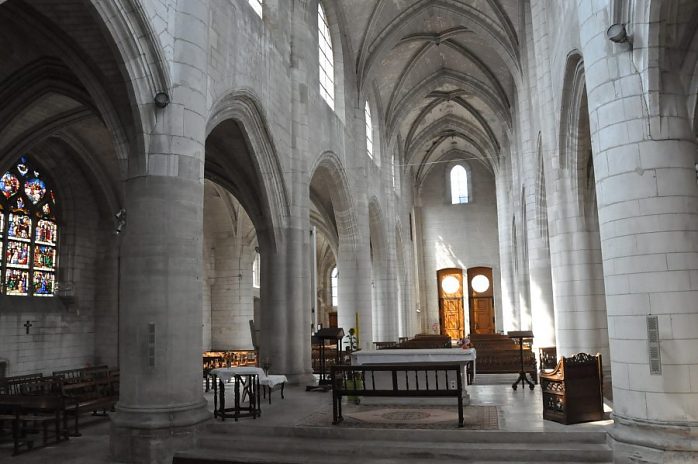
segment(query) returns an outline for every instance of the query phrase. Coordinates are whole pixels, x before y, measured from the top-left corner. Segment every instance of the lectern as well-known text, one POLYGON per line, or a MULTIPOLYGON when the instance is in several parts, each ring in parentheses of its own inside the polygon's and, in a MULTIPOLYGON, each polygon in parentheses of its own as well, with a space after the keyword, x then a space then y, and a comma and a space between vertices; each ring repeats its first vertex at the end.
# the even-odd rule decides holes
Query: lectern
POLYGON ((336 344, 336 350, 335 365, 341 364, 342 340, 345 336, 342 328, 322 328, 315 333, 312 340, 313 344, 318 346, 319 354, 319 372, 320 374, 319 385, 331 385, 331 380, 328 366, 326 366, 326 345, 328 341, 336 344))
POLYGON ((510 331, 506 333, 509 338, 518 339, 520 355, 520 369, 519 376, 516 381, 512 384, 512 388, 516 391, 519 381, 524 387, 527 383, 532 391, 534 388, 534 383, 527 378, 526 373, 524 369, 523 352, 523 339, 533 339, 533 331, 510 331))

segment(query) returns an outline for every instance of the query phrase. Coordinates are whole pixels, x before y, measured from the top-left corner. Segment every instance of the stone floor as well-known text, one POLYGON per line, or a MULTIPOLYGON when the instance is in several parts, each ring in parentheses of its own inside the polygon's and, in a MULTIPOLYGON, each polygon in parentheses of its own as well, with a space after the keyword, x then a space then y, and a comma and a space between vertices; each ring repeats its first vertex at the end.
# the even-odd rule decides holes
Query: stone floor
MULTIPOLYGON (((611 424, 611 420, 566 426, 542 419, 542 400, 539 386, 532 391, 527 388, 513 391, 510 385, 515 377, 504 375, 479 375, 476 380, 476 384, 468 387, 473 405, 495 405, 498 409, 500 431, 557 431, 602 430, 611 424)), ((97 464, 113 462, 108 459, 109 437, 109 419, 85 416, 85 425, 82 430, 83 435, 61 443, 21 454, 15 457, 11 457, 11 443, 6 441, 0 443, 0 462, 16 464, 46 464, 51 463, 74 464, 97 464)), ((331 404, 331 392, 305 392, 304 386, 286 388, 286 399, 281 399, 278 392, 274 392, 271 405, 265 402, 262 405, 262 417, 255 419, 248 418, 242 419, 236 424, 232 419, 227 421, 233 434, 236 427, 294 426, 299 423, 299 417, 327 407, 331 404)), ((212 410, 212 393, 206 393, 210 408, 212 410)))

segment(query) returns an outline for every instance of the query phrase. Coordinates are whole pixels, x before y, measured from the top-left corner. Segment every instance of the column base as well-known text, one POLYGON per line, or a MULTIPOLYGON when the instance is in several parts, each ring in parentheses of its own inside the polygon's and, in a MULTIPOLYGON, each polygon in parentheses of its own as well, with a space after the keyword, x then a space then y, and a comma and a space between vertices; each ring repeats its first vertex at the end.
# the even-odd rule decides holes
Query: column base
POLYGON ((288 381, 288 385, 311 385, 316 382, 315 378, 311 372, 305 372, 307 373, 290 374, 286 374, 288 381))
POLYGON ((117 412, 111 416, 110 449, 111 458, 118 462, 144 464, 170 464, 175 452, 195 447, 197 443, 199 430, 203 424, 212 418, 212 414, 208 410, 206 400, 201 401, 203 402, 178 408, 130 408, 117 405, 117 412))
POLYGON ((610 444, 614 451, 614 463, 621 464, 635 464, 639 463, 648 464, 689 463, 698 462, 698 423, 690 422, 683 423, 675 422, 646 421, 614 415, 614 426, 608 431, 610 444))

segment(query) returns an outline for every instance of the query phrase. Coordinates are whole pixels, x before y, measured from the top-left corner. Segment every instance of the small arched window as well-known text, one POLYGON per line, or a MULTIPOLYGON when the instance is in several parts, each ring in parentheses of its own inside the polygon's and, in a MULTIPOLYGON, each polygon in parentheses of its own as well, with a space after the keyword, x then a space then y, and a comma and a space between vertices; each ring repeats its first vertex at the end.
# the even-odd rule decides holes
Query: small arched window
POLYGON ((331 300, 334 307, 338 306, 338 271, 336 265, 331 272, 331 300))
POLYGON ((371 113, 368 101, 366 101, 365 106, 365 119, 366 141, 366 147, 367 153, 369 157, 373 158, 373 129, 372 122, 371 113))
POLYGON ((262 11, 263 7, 263 0, 248 0, 249 3, 253 10, 256 12, 261 19, 263 15, 262 11))
POLYGON ((396 185, 395 168, 395 155, 393 154, 391 158, 391 175, 392 185, 393 189, 396 189, 396 185))
POLYGON ((54 296, 57 265, 58 228, 54 212, 56 207, 56 197, 54 191, 39 171, 34 167, 26 156, 22 156, 17 163, 0 178, 0 235, 2 239, 2 291, 5 295, 46 297, 54 296))
POLYGON ((466 169, 461 165, 456 165, 451 169, 450 174, 451 202, 453 204, 464 204, 469 202, 468 187, 468 177, 466 169))
POLYGON ((326 14, 320 2, 318 2, 318 26, 319 70, 320 92, 323 98, 332 109, 334 109, 334 57, 332 43, 326 14))
POLYGON ((258 288, 260 287, 260 255, 257 251, 255 254, 255 258, 253 262, 252 272, 253 276, 253 287, 258 288))

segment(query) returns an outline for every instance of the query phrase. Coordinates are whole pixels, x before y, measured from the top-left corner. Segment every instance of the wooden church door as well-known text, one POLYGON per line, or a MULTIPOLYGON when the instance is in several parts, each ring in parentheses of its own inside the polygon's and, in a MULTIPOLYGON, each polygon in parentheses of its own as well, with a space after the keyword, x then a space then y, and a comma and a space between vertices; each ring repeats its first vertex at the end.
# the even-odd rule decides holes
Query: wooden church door
POLYGON ((464 306, 463 299, 464 295, 463 288, 463 270, 458 268, 449 268, 437 270, 437 283, 439 291, 439 318, 441 330, 441 335, 447 335, 453 340, 464 338, 464 306))
POLYGON ((470 334, 495 334, 494 294, 492 284, 492 269, 488 267, 474 267, 467 270, 469 302, 470 312, 470 334))

